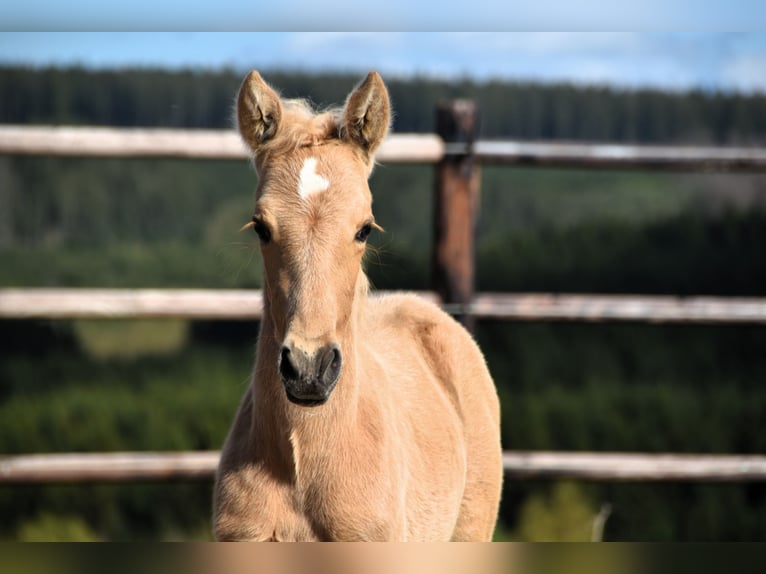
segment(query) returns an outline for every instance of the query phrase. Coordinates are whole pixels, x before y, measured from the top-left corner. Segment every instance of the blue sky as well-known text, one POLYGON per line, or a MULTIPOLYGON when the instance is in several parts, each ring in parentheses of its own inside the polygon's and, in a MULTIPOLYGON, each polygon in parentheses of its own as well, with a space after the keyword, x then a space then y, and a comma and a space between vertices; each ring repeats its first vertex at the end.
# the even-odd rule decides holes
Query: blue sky
POLYGON ((441 0, 390 0, 373 2, 362 0, 267 0, 220 0, 201 2, 185 0, 7 0, 0 3, 0 30, 51 31, 116 31, 138 30, 157 31, 210 30, 232 31, 323 30, 348 31, 358 30, 375 31, 535 31, 540 30, 595 31, 607 30, 658 31, 764 31, 766 6, 763 0, 617 0, 610 2, 594 0, 467 0, 452 2, 441 0))
POLYGON ((36 65, 80 65, 99 68, 138 66, 178 68, 219 68, 225 66, 240 70, 253 69, 341 70, 362 73, 373 68, 388 76, 423 74, 440 77, 469 77, 480 80, 495 78, 605 84, 628 87, 693 88, 766 92, 766 33, 701 31, 693 32, 391 32, 366 33, 352 32, 134 32, 0 32, 0 63, 36 65))

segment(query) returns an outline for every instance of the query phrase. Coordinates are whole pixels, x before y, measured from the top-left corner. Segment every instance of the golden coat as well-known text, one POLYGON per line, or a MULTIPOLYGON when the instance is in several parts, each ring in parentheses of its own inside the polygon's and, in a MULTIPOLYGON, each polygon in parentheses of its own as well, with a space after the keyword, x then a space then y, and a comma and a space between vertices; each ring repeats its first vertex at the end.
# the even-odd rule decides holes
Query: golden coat
POLYGON ((265 239, 261 247, 264 263, 264 308, 253 379, 243 398, 223 448, 214 494, 214 527, 217 540, 313 540, 490 540, 497 516, 502 478, 498 398, 481 352, 469 334, 440 308, 413 295, 370 296, 361 263, 365 248, 360 233, 375 227, 367 179, 372 169, 374 153, 386 135, 390 119, 388 93, 378 74, 373 72, 351 93, 343 109, 315 115, 304 104, 282 101, 254 70, 244 81, 238 97, 237 116, 240 133, 253 152, 259 183, 253 224, 265 239), (330 345, 342 354, 342 367, 326 403, 304 407, 289 400, 279 366, 288 344, 311 357, 330 345), (326 186, 309 195, 300 193, 308 164, 326 186))

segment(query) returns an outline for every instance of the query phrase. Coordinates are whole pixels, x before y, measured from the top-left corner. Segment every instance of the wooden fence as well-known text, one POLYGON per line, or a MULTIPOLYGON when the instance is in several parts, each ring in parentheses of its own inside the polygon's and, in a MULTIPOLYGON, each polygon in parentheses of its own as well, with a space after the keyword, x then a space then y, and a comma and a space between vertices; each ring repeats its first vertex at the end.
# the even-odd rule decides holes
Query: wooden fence
MULTIPOLYGON (((747 148, 687 147, 476 141, 476 111, 471 101, 459 100, 437 108, 437 134, 391 134, 376 156, 379 163, 423 163, 436 165, 434 204, 434 291, 420 294, 437 301, 470 328, 475 319, 677 322, 766 324, 766 298, 685 297, 663 296, 474 293, 473 227, 477 208, 481 164, 575 167, 593 169, 639 169, 750 172, 766 172, 766 150, 747 148)), ((262 301, 259 291, 214 290, 100 289, 16 289, 0 288, 0 318, 29 319, 176 317, 194 319, 259 319, 262 301)), ((85 128, 40 126, 0 126, 0 154, 111 157, 152 157, 244 160, 249 156, 233 131, 199 130, 85 128)), ((602 480, 766 481, 766 456, 639 454, 622 453, 506 452, 503 461, 508 478, 570 478, 602 480)), ((218 459, 218 452, 184 453, 113 453, 28 455, 0 457, 0 483, 211 479, 218 459)))
MULTIPOLYGON (((581 480, 639 481, 697 481, 716 482, 766 481, 766 456, 637 454, 624 453, 536 452, 504 452, 503 461, 507 477, 517 479, 538 479, 575 478, 581 480)), ((196 452, 162 452, 80 453, 29 455, 0 458, 0 483, 112 482, 137 481, 212 480, 220 457, 218 451, 196 452)))
MULTIPOLYGON (((766 323, 766 300, 759 298, 590 295, 478 293, 467 303, 444 303, 435 291, 416 292, 422 297, 441 304, 446 311, 458 316, 471 316, 478 319, 568 321, 639 321, 659 323, 766 323)), ((91 319, 172 318, 195 319, 255 320, 261 319, 262 300, 261 291, 199 289, 132 289, 2 288, 0 292, 0 318, 27 319, 91 319)))

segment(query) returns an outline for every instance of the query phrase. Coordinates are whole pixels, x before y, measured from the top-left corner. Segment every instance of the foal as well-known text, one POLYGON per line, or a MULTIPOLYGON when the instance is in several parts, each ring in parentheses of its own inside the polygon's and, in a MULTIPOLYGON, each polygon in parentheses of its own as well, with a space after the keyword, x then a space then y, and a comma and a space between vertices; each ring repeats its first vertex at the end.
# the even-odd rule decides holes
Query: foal
POLYGON ((260 240, 264 266, 264 305, 254 373, 224 445, 216 479, 214 499, 215 536, 221 540, 307 541, 312 540, 490 540, 497 516, 502 477, 498 398, 481 352, 465 329, 437 307, 413 295, 370 296, 361 264, 368 235, 376 226, 368 183, 375 152, 388 132, 390 113, 387 89, 374 71, 352 92, 342 110, 315 115, 304 103, 281 100, 255 70, 245 78, 238 95, 237 113, 239 133, 252 151, 259 179, 252 225, 260 240))

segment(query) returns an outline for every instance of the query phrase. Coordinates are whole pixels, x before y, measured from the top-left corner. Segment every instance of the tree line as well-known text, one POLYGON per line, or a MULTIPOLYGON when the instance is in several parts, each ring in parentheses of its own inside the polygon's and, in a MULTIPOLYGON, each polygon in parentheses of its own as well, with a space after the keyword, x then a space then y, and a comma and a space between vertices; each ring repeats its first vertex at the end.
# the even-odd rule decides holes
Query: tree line
MULTIPOLYGON (((759 93, 747 94, 700 90, 666 92, 654 89, 628 89, 560 83, 542 84, 504 80, 476 81, 468 78, 456 81, 417 76, 386 78, 395 110, 394 129, 400 132, 433 132, 436 103, 456 97, 476 99, 483 119, 479 127, 482 137, 492 138, 591 140, 601 141, 758 145, 766 143, 766 95, 759 93)), ((225 128, 231 126, 233 97, 246 71, 238 70, 169 72, 157 69, 89 70, 81 67, 39 69, 14 66, 0 67, 0 123, 95 124, 99 125, 194 128, 225 128)), ((287 97, 309 97, 319 108, 341 103, 350 89, 363 76, 345 73, 304 73, 263 70, 264 77, 287 97)))

